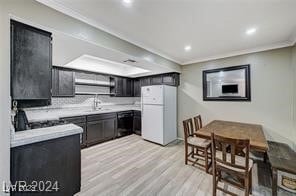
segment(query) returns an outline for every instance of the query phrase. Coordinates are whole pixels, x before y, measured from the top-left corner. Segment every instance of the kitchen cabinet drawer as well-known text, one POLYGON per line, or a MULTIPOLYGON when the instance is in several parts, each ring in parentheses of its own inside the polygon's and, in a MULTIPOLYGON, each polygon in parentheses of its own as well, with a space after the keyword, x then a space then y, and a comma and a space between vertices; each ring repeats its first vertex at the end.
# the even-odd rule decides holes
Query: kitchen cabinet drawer
POLYGON ((96 121, 102 120, 110 118, 116 118, 116 113, 107 113, 103 114, 91 115, 87 116, 87 122, 96 121))
POLYGON ((64 120, 70 123, 76 124, 77 123, 85 123, 86 121, 86 116, 78 116, 74 117, 66 117, 61 119, 64 120))

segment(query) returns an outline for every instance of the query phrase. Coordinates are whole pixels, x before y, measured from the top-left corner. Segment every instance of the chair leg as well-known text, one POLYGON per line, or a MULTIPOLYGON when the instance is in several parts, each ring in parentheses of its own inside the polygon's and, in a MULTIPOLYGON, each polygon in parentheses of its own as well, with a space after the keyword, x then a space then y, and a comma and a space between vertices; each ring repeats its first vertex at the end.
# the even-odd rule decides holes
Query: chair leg
POLYGON ((248 176, 245 176, 245 182, 244 180, 245 184, 245 196, 249 196, 249 187, 250 189, 249 180, 249 173, 248 176))
POLYGON ((191 157, 194 158, 194 148, 195 147, 191 146, 191 157))
POLYGON ((252 193, 252 170, 251 168, 249 175, 249 191, 251 195, 252 193))
POLYGON ((205 153, 205 169, 207 174, 209 169, 208 166, 209 168, 208 161, 208 154, 207 150, 209 149, 206 148, 204 149, 205 153))
POLYGON ((213 192, 213 196, 216 196, 217 191, 216 193, 217 189, 216 178, 216 173, 213 169, 213 184, 212 182, 213 186, 213 190, 212 190, 213 192))
POLYGON ((185 163, 187 166, 188 162, 188 148, 187 144, 183 145, 185 146, 185 163))

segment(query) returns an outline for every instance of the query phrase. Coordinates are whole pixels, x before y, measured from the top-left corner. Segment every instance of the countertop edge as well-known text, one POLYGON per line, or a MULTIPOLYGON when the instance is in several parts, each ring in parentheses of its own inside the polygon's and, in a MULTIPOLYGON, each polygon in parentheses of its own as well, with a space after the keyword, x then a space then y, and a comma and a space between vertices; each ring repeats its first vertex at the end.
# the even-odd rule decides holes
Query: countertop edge
POLYGON ((11 148, 41 142, 49 140, 56 139, 60 138, 77 134, 81 134, 83 132, 82 128, 76 125, 72 124, 67 124, 65 125, 60 125, 51 127, 36 129, 29 130, 18 132, 17 131, 11 139, 10 145, 10 149, 11 148))

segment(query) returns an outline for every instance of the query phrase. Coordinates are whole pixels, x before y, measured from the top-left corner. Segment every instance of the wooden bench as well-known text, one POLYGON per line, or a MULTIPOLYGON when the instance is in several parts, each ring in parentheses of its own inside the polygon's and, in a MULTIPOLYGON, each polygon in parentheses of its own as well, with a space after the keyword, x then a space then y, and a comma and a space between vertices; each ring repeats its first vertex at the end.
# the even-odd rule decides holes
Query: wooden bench
POLYGON ((271 166, 272 170, 272 195, 275 196, 277 195, 277 191, 278 171, 281 171, 289 173, 296 175, 296 152, 293 151, 287 144, 268 141, 269 150, 267 152, 271 166))

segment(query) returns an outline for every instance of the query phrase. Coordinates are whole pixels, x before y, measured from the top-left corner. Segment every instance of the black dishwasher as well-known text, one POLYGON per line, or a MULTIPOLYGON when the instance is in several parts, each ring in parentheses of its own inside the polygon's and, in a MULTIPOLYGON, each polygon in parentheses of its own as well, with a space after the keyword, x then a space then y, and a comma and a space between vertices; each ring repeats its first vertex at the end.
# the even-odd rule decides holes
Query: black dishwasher
POLYGON ((132 133, 133 127, 133 111, 126 111, 124 112, 118 112, 117 115, 117 137, 120 137, 128 135, 132 133))

